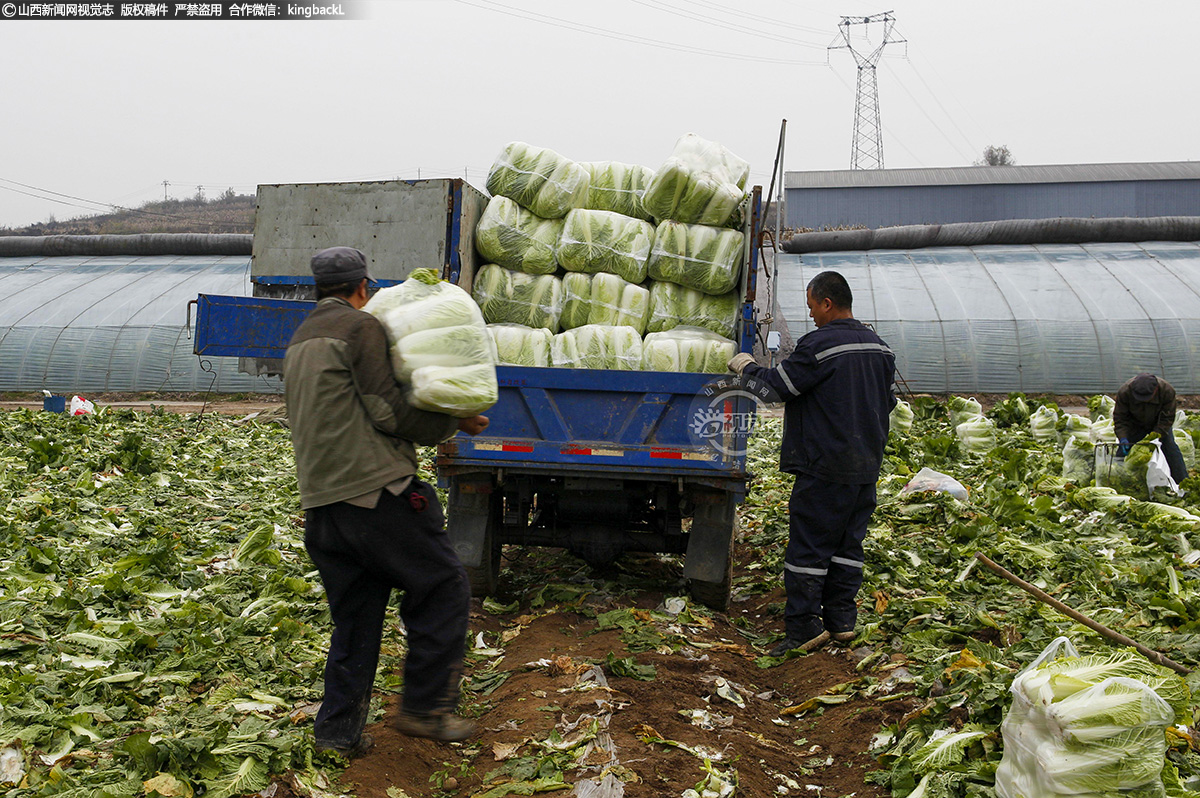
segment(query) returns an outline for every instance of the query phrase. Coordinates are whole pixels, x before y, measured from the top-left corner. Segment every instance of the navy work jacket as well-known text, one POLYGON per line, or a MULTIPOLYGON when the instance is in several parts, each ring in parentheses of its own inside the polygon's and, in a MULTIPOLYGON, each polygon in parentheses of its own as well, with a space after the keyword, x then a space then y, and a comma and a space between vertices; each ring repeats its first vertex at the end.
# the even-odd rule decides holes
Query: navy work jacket
POLYGON ((743 372, 768 384, 786 405, 780 463, 781 470, 793 474, 807 474, 832 482, 846 484, 867 484, 877 482, 888 434, 890 410, 897 404, 894 392, 895 356, 882 339, 872 330, 854 318, 834 320, 802 336, 791 355, 774 369, 750 364, 743 372))

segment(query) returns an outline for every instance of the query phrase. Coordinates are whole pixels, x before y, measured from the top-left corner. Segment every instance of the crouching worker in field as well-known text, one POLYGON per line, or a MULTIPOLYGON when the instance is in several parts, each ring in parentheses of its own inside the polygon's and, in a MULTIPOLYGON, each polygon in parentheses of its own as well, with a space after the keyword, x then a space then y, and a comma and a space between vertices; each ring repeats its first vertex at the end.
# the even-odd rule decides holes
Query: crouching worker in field
POLYGON ((1130 447, 1152 432, 1158 433, 1162 444, 1161 449, 1166 459, 1173 479, 1177 484, 1187 477, 1187 468, 1182 454, 1174 438, 1173 426, 1177 405, 1176 392, 1172 385, 1163 379, 1147 373, 1142 373, 1130 379, 1120 387, 1116 395, 1113 416, 1114 430, 1119 442, 1119 453, 1125 457, 1130 447))
POLYGON ((807 285, 807 303, 816 329, 802 337, 786 361, 771 369, 757 365, 749 354, 734 355, 728 368, 768 384, 785 403, 780 469, 796 476, 789 504, 790 528, 783 581, 786 589, 785 638, 769 654, 778 658, 793 649, 814 650, 832 639, 845 643, 853 639, 857 615, 856 596, 863 579, 863 543, 876 501, 876 488, 889 429, 889 413, 896 403, 894 392, 894 354, 875 332, 852 317, 852 293, 842 274, 822 271, 807 285))
POLYGON ((305 523, 305 546, 321 575, 332 615, 333 631, 324 674, 324 698, 315 723, 316 747, 352 757, 365 753, 374 741, 364 732, 379 656, 385 614, 392 588, 405 591, 399 610, 407 629, 408 653, 405 665, 403 707, 393 724, 405 734, 449 741, 466 739, 473 731, 473 723, 455 714, 468 620, 469 583, 444 530, 444 516, 433 486, 418 479, 415 445, 433 445, 463 430, 474 436, 488 426, 486 416, 462 419, 410 407, 390 365, 385 327, 362 309, 368 298, 367 263, 362 251, 336 246, 317 253, 310 262, 317 289, 317 306, 292 337, 284 361, 285 395, 305 523))

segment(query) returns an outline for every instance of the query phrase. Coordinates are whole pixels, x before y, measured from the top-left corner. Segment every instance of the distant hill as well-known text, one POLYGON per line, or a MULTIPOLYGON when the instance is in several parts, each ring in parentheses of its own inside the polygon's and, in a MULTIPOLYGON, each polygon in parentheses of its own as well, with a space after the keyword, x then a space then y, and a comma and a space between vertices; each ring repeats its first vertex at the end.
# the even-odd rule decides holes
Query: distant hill
POLYGON ((238 195, 229 190, 213 200, 200 197, 149 202, 135 209, 93 216, 83 216, 63 221, 52 220, 20 228, 8 228, 0 226, 0 235, 16 235, 27 236, 162 233, 253 233, 256 198, 252 195, 238 195))

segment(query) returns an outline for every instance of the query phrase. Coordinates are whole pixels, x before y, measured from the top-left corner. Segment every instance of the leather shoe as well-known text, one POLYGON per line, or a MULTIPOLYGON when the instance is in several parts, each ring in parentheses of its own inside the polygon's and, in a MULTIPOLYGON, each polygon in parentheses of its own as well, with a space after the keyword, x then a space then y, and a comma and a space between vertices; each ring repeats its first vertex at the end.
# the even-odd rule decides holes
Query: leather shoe
POLYGON ((447 742, 458 742, 468 738, 475 733, 475 724, 469 720, 448 712, 420 715, 401 711, 391 722, 391 726, 401 733, 413 737, 427 738, 447 742))
POLYGON ((786 637, 769 652, 769 656, 778 658, 784 656, 793 649, 808 652, 813 651, 827 644, 831 638, 830 632, 822 631, 821 633, 806 641, 786 637))
POLYGON ((367 753, 374 746, 374 739, 372 735, 368 733, 363 733, 355 744, 349 747, 340 747, 318 743, 315 749, 319 752, 333 752, 347 759, 354 759, 367 753))

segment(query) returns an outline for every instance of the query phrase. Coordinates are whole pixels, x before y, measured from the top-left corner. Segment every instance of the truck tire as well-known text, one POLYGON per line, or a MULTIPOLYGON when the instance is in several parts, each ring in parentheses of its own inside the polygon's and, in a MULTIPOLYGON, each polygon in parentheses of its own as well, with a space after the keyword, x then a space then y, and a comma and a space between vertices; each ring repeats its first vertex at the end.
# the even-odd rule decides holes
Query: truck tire
POLYGON ((476 479, 469 481, 460 477, 451 478, 447 510, 447 531, 454 549, 468 576, 472 596, 484 596, 494 594, 498 583, 501 557, 500 522, 502 495, 491 491, 490 483, 476 479))
POLYGON ((482 555, 480 565, 476 567, 465 567, 473 597, 483 597, 495 594, 498 589, 502 550, 497 532, 494 514, 489 521, 484 535, 482 555))
POLYGON ((733 551, 736 523, 736 500, 733 493, 721 491, 698 496, 689 534, 689 544, 685 560, 684 575, 688 580, 690 593, 695 600, 715 610, 724 611, 729 605, 732 581, 733 551))

